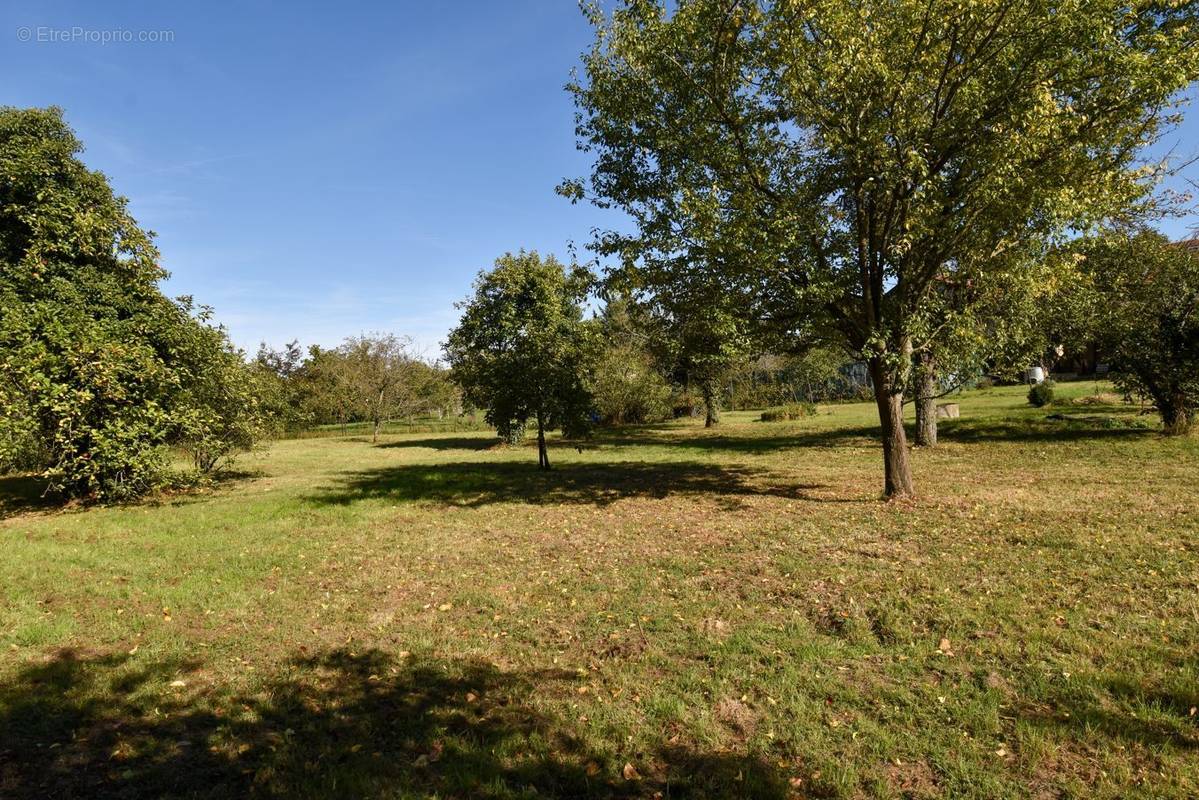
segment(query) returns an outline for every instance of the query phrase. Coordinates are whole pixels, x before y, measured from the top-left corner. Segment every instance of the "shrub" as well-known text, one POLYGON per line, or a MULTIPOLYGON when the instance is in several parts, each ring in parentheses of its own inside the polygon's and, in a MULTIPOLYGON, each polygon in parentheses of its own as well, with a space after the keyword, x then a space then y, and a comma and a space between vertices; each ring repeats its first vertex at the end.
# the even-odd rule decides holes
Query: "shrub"
POLYGON ((1039 408, 1052 404, 1054 399, 1054 384, 1049 379, 1030 387, 1028 394, 1028 402, 1032 405, 1039 408))
POLYGON ((607 349, 600 357, 592 376, 592 395, 594 407, 602 422, 612 424, 657 422, 667 418, 670 412, 670 386, 654 368, 652 360, 646 352, 631 346, 616 346, 607 349))
POLYGON ((82 147, 56 110, 20 110, 0 108, 0 166, 5 201, 0 204, 0 419, 0 468, 38 469, 51 491, 69 498, 122 501, 151 491, 168 480, 169 445, 189 445, 197 465, 210 468, 253 439, 256 429, 253 398, 248 382, 230 382, 248 370, 221 330, 208 324, 206 309, 193 318, 191 300, 171 301, 158 285, 165 277, 151 238, 128 213, 126 201, 114 195, 103 173, 91 172, 77 157, 82 147))
POLYGON ((816 415, 816 406, 811 403, 796 403, 785 405, 780 408, 764 411, 761 415, 761 421, 767 422, 795 420, 816 415))

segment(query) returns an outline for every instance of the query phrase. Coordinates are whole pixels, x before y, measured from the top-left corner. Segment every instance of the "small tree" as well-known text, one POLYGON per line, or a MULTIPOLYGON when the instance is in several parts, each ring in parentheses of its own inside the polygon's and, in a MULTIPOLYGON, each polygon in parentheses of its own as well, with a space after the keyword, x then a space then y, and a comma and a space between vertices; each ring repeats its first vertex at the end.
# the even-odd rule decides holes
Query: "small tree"
POLYGON ((337 350, 341 357, 336 374, 338 383, 347 393, 351 401, 351 406, 359 416, 369 421, 372 426, 372 442, 376 442, 383 419, 393 416, 408 417, 418 412, 424 404, 423 383, 426 376, 424 367, 411 351, 411 340, 390 334, 374 334, 348 338, 337 350))
POLYGON ((552 256, 543 259, 535 252, 522 252, 499 257, 492 270, 481 273, 474 284, 474 296, 458 305, 464 312, 459 325, 451 332, 445 345, 448 362, 468 402, 486 410, 486 418, 502 437, 522 428, 530 419, 536 422, 540 469, 550 469, 545 432, 560 427, 569 435, 585 430, 591 402, 585 379, 592 354, 592 329, 583 319, 582 305, 592 285, 590 274, 578 266, 565 267, 552 256))
POLYGON ((1110 356, 1112 375, 1119 389, 1129 394, 1150 399, 1159 413, 1166 433, 1179 434, 1190 430, 1199 407, 1199 255, 1181 246, 1173 245, 1159 233, 1143 229, 1130 234, 1115 232, 1078 243, 1072 250, 1083 279, 1074 288, 1074 310, 1083 318, 1079 328, 1088 328, 1110 356))

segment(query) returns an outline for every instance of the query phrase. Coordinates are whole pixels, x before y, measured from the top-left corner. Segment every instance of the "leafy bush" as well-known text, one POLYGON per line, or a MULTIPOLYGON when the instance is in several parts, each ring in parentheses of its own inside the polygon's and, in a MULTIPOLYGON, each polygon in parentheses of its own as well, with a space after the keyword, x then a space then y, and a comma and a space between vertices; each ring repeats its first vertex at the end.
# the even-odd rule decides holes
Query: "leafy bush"
POLYGON ((632 346, 608 347, 600 356, 592 378, 592 396, 596 412, 605 424, 643 423, 661 421, 670 414, 671 387, 654 367, 649 353, 632 346))
POLYGON ((526 422, 523 420, 513 420, 509 421, 501 420, 497 420, 495 424, 499 438, 506 444, 514 446, 522 443, 526 434, 526 422))
POLYGON ((217 446, 215 442, 229 439, 229 431, 218 429, 219 417, 248 419, 253 405, 245 393, 224 400, 223 409, 213 412, 215 397, 228 391, 212 368, 215 363, 244 365, 221 331, 192 316, 190 301, 174 302, 162 294, 158 284, 165 276, 150 236, 128 214, 125 200, 114 195, 104 175, 87 169, 76 156, 82 147, 56 109, 0 109, 0 292, 0 419, 0 462, 9 467, 39 470, 53 491, 72 498, 122 500, 143 494, 167 480, 168 446, 204 438, 206 447, 243 447, 245 439, 217 446))
POLYGON ((797 403, 786 405, 780 408, 768 410, 761 414, 761 421, 768 422, 795 420, 816 415, 816 406, 811 403, 797 403))
POLYGON ((1030 387, 1028 394, 1028 402, 1032 405, 1039 408, 1052 404, 1054 399, 1054 384, 1049 379, 1030 387))

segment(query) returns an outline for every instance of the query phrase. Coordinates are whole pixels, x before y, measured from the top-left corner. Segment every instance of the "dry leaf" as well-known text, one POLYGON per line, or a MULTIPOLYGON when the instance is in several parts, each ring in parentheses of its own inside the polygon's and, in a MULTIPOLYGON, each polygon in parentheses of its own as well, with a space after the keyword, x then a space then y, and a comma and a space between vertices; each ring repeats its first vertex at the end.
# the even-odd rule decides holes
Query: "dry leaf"
POLYGON ((631 763, 626 762, 622 770, 622 776, 627 781, 635 781, 640 780, 641 776, 636 769, 631 763))

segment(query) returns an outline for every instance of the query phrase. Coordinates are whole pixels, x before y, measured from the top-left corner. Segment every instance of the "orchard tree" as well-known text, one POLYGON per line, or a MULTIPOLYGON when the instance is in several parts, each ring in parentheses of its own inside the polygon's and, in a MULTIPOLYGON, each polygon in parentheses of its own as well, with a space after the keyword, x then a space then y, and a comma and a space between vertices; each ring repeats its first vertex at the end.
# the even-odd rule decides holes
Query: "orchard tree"
POLYGON ((473 296, 457 306, 464 311, 459 325, 450 333, 444 348, 449 365, 468 402, 485 410, 487 420, 505 439, 532 419, 536 424, 540 469, 550 468, 545 432, 560 427, 568 436, 585 430, 591 400, 586 380, 593 354, 593 327, 584 321, 582 305, 592 286, 591 274, 579 266, 566 267, 550 255, 543 260, 534 250, 500 257, 492 270, 481 273, 475 283, 473 296))
POLYGON ((413 353, 411 340, 390 334, 372 334, 349 338, 336 350, 339 357, 334 369, 335 382, 349 400, 351 409, 360 417, 369 421, 372 427, 372 442, 376 441, 383 420, 392 416, 409 417, 423 410, 425 384, 428 379, 426 367, 413 353))
POLYGON ((751 345, 751 329, 739 291, 724 278, 724 268, 716 254, 694 243, 672 258, 640 259, 636 250, 621 249, 622 262, 608 274, 607 287, 635 298, 639 306, 647 309, 663 340, 660 344, 687 387, 696 386, 699 390, 705 406, 705 428, 717 424, 724 385, 735 367, 747 359, 751 345))
POLYGON ((595 156, 591 180, 563 183, 563 194, 621 208, 634 219, 636 233, 601 236, 600 249, 677 269, 690 250, 718 255, 725 283, 756 299, 744 312, 803 334, 829 328, 869 365, 880 420, 887 496, 913 493, 902 412, 916 346, 938 338, 930 294, 945 274, 1006 285, 1023 262, 1003 255, 1122 211, 1147 193, 1149 174, 1136 170, 1137 155, 1163 133, 1174 99, 1197 76, 1197 4, 1078 0, 1067 7, 1038 0, 826 0, 766 3, 748 0, 628 0, 610 16, 586 6, 598 36, 572 89, 577 103, 579 145, 595 156))
POLYGON ((168 446, 201 442, 205 452, 221 451, 220 459, 248 445, 258 433, 253 397, 241 356, 232 357, 225 332, 194 316, 190 300, 172 301, 162 294, 158 284, 165 276, 150 234, 142 230, 128 212, 126 199, 114 195, 105 175, 88 169, 77 156, 83 148, 57 109, 0 109, 0 419, 0 464, 39 469, 50 490, 71 498, 123 500, 149 491, 168 479, 168 446), (231 383, 217 386, 214 367, 231 383))
POLYGON ((1199 410, 1199 254, 1169 241, 1155 230, 1115 231, 1074 243, 1066 252, 1083 278, 1072 286, 1072 307, 1076 317, 1075 330, 1089 331, 1109 358, 1112 376, 1119 390, 1131 395, 1150 399, 1159 413, 1166 433, 1179 434, 1190 431, 1199 410))
POLYGON ((938 399, 962 387, 985 369, 1002 374, 1020 373, 1045 350, 1042 325, 1064 283, 1072 278, 1071 270, 1058 259, 1048 258, 1044 248, 1036 245, 1030 249, 1013 249, 996 257, 1010 260, 1003 269, 975 270, 973 275, 958 275, 952 267, 945 270, 930 288, 924 313, 925 324, 914 326, 918 333, 913 338, 913 368, 905 395, 912 399, 916 411, 915 443, 920 446, 936 446, 938 431, 936 408, 938 399))

